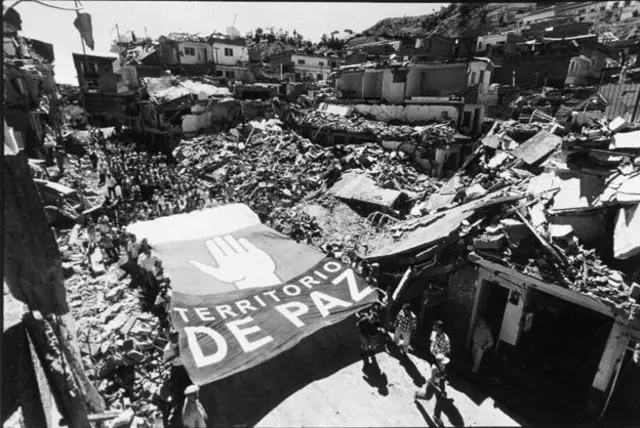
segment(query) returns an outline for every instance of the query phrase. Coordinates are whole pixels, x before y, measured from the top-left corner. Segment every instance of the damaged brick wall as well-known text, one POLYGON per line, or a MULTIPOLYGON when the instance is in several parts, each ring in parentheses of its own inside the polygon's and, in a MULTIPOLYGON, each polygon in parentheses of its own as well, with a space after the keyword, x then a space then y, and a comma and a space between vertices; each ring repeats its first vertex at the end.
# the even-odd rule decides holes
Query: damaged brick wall
POLYGON ((466 341, 469 324, 471 319, 478 274, 477 270, 471 265, 465 265, 449 275, 448 285, 446 299, 444 305, 444 321, 445 330, 449 336, 451 341, 451 362, 454 366, 462 368, 470 363, 470 352, 466 348, 466 341))

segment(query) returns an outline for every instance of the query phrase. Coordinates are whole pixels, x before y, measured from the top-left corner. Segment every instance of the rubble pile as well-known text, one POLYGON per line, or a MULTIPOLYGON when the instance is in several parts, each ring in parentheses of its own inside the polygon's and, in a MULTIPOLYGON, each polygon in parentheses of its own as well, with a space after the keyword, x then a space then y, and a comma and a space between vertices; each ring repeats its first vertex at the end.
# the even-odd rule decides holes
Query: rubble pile
POLYGON ((408 141, 412 139, 412 135, 416 132, 415 127, 403 125, 405 126, 392 125, 377 121, 370 120, 360 117, 356 117, 348 118, 337 115, 325 113, 317 110, 309 113, 300 124, 306 125, 333 132, 342 133, 372 135, 384 140, 408 141))
MULTIPOLYGON (((264 219, 273 223, 278 230, 278 226, 297 222, 292 218, 285 219, 280 215, 286 212, 278 208, 291 208, 302 200, 316 197, 338 180, 342 173, 349 170, 359 170, 371 177, 380 187, 406 191, 421 196, 434 190, 436 181, 422 174, 402 159, 403 154, 386 151, 376 144, 349 145, 327 148, 314 144, 295 133, 263 126, 261 131, 247 142, 242 143, 235 133, 200 136, 184 142, 173 152, 181 167, 192 168, 229 202, 240 202, 248 204, 253 210, 263 215, 264 219)), ((307 223, 302 218, 298 222, 307 223)), ((314 226, 308 225, 314 231, 314 226)))
POLYGON ((109 409, 124 411, 123 402, 130 402, 131 408, 124 415, 153 426, 154 421, 163 419, 157 405, 161 387, 168 374, 162 359, 163 351, 166 341, 161 335, 157 319, 153 315, 141 312, 139 296, 131 292, 129 280, 118 280, 119 271, 112 269, 99 277, 92 277, 84 260, 84 256, 78 245, 83 239, 72 238, 75 232, 62 232, 57 240, 63 256, 63 265, 72 313, 77 323, 77 336, 86 373, 96 386, 109 409))
POLYGON ((630 296, 633 282, 639 279, 638 274, 624 274, 608 266, 604 261, 610 257, 599 241, 605 238, 604 210, 612 210, 627 221, 616 221, 613 254, 617 259, 626 259, 640 252, 640 240, 627 237, 634 220, 630 217, 640 202, 640 141, 637 137, 636 125, 625 124, 620 118, 612 122, 596 121, 590 126, 583 126, 579 133, 568 133, 555 120, 534 122, 528 128, 540 130, 522 144, 509 136, 519 126, 513 121, 497 123, 482 141, 483 145, 476 160, 460 171, 426 201, 414 207, 412 214, 422 216, 417 219, 398 223, 389 228, 397 244, 421 228, 441 229, 438 222, 455 232, 458 240, 468 242, 467 249, 492 262, 504 265, 609 303, 632 314, 640 312, 640 307, 630 296), (454 221, 465 212, 473 213, 459 226, 454 221), (583 239, 591 246, 588 250, 583 239))
POLYGON ((340 160, 343 171, 354 169, 361 169, 382 188, 400 190, 422 196, 427 196, 439 187, 439 181, 422 173, 410 166, 403 152, 388 152, 378 145, 373 143, 357 145, 339 146, 334 150, 342 155, 340 160))

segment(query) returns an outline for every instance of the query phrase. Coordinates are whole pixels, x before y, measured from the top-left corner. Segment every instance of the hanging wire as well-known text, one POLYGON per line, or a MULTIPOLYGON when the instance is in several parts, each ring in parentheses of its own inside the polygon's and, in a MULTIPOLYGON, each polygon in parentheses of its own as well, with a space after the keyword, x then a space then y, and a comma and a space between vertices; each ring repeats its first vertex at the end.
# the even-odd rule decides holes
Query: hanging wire
MULTIPOLYGON (((83 8, 67 8, 59 6, 56 6, 52 4, 43 2, 44 1, 38 0, 29 0, 39 4, 40 4, 44 6, 49 7, 60 10, 71 11, 75 11, 77 12, 83 8)), ((76 5, 77 7, 77 2, 76 5)))
MULTIPOLYGON (((48 7, 60 10, 71 11, 75 11, 77 12, 83 8, 68 8, 60 6, 58 6, 38 0, 17 0, 17 1, 7 8, 4 13, 9 10, 14 8, 20 3, 24 1, 29 1, 48 7)), ((77 7, 77 2, 76 5, 77 7)))

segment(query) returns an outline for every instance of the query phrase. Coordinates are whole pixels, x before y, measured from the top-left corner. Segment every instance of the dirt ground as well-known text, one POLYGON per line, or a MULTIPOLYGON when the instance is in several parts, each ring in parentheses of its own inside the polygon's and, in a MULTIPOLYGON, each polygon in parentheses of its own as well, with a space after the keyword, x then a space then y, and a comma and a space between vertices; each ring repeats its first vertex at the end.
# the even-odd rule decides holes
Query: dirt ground
MULTIPOLYGON (((401 362, 393 351, 389 354, 381 350, 376 356, 380 370, 365 368, 361 359, 354 317, 339 324, 329 327, 306 339, 294 348, 259 366, 204 387, 201 391, 201 399, 211 418, 212 426, 260 426, 264 427, 323 426, 341 427, 348 426, 431 426, 435 400, 414 402, 414 392, 425 387, 424 374, 429 366, 426 361, 411 354, 408 362, 401 362)), ((492 399, 476 392, 465 382, 456 382, 449 389, 450 403, 444 406, 441 419, 445 426, 520 426, 521 424, 496 407, 492 399)))

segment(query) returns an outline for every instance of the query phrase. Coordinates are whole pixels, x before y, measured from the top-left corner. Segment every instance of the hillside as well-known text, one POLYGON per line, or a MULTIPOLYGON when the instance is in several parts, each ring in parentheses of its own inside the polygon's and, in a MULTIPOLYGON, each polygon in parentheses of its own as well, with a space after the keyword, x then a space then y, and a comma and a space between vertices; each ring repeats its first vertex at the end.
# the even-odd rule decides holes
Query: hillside
MULTIPOLYGON (((474 35, 492 33, 497 33, 516 28, 512 12, 514 5, 524 3, 456 3, 442 8, 432 14, 410 17, 385 18, 363 32, 364 36, 371 37, 375 36, 396 39, 407 37, 424 37, 433 34, 438 34, 450 37, 466 35, 474 35)), ((625 21, 603 22, 598 25, 596 31, 610 31, 618 38, 623 39, 640 37, 640 17, 634 17, 625 21)), ((539 7, 548 6, 548 2, 539 2, 539 7)))
POLYGON ((461 4, 452 4, 437 11, 432 14, 412 17, 388 18, 382 20, 363 32, 367 36, 379 36, 391 38, 416 37, 425 36, 436 33, 442 35, 451 37, 458 36, 471 31, 476 32, 494 32, 507 30, 511 28, 508 22, 503 18, 510 4, 500 3, 463 3, 461 4))

